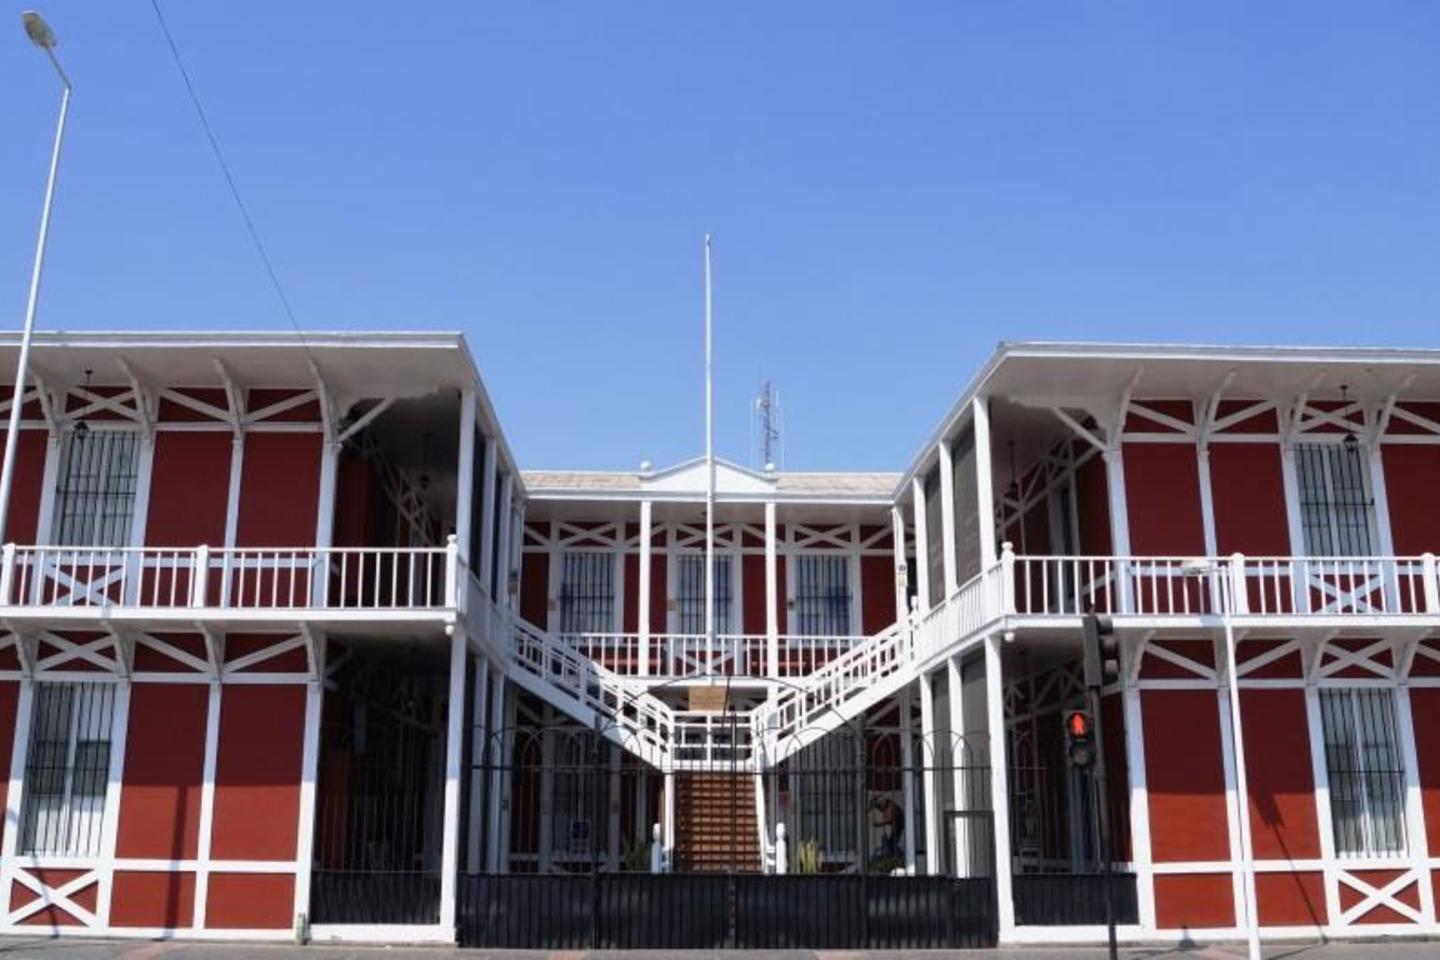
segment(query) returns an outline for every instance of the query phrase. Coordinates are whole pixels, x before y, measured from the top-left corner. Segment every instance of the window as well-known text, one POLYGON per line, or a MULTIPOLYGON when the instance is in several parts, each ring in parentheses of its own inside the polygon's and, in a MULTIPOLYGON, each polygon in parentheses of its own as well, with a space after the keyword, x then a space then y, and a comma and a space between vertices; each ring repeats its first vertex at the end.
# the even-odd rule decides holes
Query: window
POLYGON ((932 606, 938 606, 949 594, 945 579, 944 560, 944 542, 943 509, 939 470, 938 465, 926 477, 923 484, 925 504, 925 515, 927 556, 923 560, 927 565, 929 601, 932 606))
MULTIPOLYGON (((965 584, 980 572, 983 564, 977 481, 977 460, 974 430, 968 427, 951 442, 952 462, 953 500, 956 534, 956 559, 958 584, 965 584)), ((942 570, 943 566, 943 547, 942 543, 942 570)))
POLYGON ((1368 556, 1373 554, 1371 513, 1372 509, 1364 454, 1359 444, 1309 444, 1296 446, 1296 466, 1306 552, 1312 556, 1368 556))
POLYGON ((66 437, 60 465, 54 512, 53 544, 67 546, 124 546, 129 544, 138 476, 138 433, 127 431, 89 429, 84 432, 71 432, 66 437))
POLYGON ((606 552, 567 552, 562 555, 561 585, 558 596, 560 633, 609 633, 615 631, 614 556, 606 552))
POLYGON ((1399 752, 1392 692, 1387 690, 1321 690, 1320 700, 1331 812, 1337 854, 1344 856, 1389 856, 1403 854, 1406 848, 1404 771, 1399 752))
MULTIPOLYGON (((703 635, 706 630, 704 611, 705 579, 705 559, 703 554, 681 554, 678 558, 678 586, 676 602, 679 634, 703 635)), ((716 554, 714 558, 714 586, 713 599, 715 614, 715 629, 717 636, 731 633, 732 583, 732 556, 716 554)))
POLYGON ((801 636, 848 636, 851 632, 851 592, 849 558, 843 555, 805 554, 795 556, 794 629, 801 636))
POLYGON ((24 778, 21 819, 21 853, 72 856, 97 856, 101 851, 101 834, 109 772, 111 732, 115 687, 107 683, 45 684, 37 684, 24 778))

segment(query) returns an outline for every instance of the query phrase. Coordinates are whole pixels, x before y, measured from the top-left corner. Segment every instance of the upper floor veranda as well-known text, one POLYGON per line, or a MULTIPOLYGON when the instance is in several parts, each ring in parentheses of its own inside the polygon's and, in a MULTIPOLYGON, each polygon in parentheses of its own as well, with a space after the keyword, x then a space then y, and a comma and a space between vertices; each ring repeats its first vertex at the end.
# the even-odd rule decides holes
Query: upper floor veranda
POLYGON ((766 472, 716 463, 712 630, 705 613, 705 462, 625 472, 519 472, 462 338, 456 335, 82 334, 42 336, 33 355, 0 570, 0 619, 13 625, 132 623, 146 629, 181 623, 342 622, 352 630, 449 629, 466 616, 484 620, 483 637, 511 649, 538 635, 618 674, 656 682, 721 675, 783 681, 828 668, 867 638, 917 625, 938 644, 1003 617, 1011 629, 1071 630, 1083 612, 1106 612, 1139 627, 1209 627, 1221 616, 1276 631, 1423 627, 1440 612, 1433 551, 1440 547, 1440 354, 1401 351, 1016 345, 999 348, 903 474, 766 472))

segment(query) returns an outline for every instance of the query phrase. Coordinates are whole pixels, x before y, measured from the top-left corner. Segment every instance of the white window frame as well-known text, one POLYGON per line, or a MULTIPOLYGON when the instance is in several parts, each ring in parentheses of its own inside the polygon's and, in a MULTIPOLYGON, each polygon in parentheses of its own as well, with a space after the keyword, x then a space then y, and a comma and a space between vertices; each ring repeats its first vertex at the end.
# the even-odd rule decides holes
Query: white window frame
POLYGON ((1319 691, 1320 738, 1330 801, 1331 830, 1337 858, 1348 860, 1391 860, 1409 856, 1409 821, 1407 773, 1396 693, 1392 689, 1367 686, 1322 686, 1319 691), (1341 774, 1358 781, 1360 785, 1354 796, 1354 815, 1359 827, 1358 849, 1354 842, 1354 831, 1341 828, 1337 786, 1341 774), (1393 792, 1393 822, 1382 832, 1378 813, 1372 808, 1371 777, 1378 774, 1390 777, 1393 792), (1374 724, 1369 724, 1361 702, 1368 697, 1382 697, 1386 713, 1382 729, 1388 736, 1387 742, 1377 745, 1367 744, 1365 734, 1375 732, 1374 724), (1330 721, 1333 711, 1329 704, 1342 701, 1349 742, 1343 745, 1333 742, 1330 721), (1391 769, 1370 770, 1366 760, 1376 748, 1388 750, 1391 769), (1341 746, 1349 753, 1347 770, 1337 770, 1332 761, 1332 750, 1341 746), (1382 833, 1391 837, 1394 842, 1386 845, 1382 833))
POLYGON ((23 856, 100 857, 104 851, 106 822, 109 815, 109 777, 117 744, 116 729, 118 690, 115 684, 95 682, 36 683, 21 792, 18 851, 23 856), (42 773, 36 767, 44 743, 59 743, 59 737, 41 738, 59 732, 40 715, 48 697, 60 690, 70 694, 65 734, 65 751, 62 792, 37 794, 35 780, 42 773), (81 743, 104 743, 103 763, 76 770, 81 743), (99 792, 76 794, 76 780, 80 773, 99 778, 99 792), (43 810, 36 806, 43 798, 60 799, 43 810), (90 702, 77 709, 83 697, 90 702), (84 800, 83 808, 77 809, 77 800, 84 800), (61 842, 53 843, 58 829, 61 842))

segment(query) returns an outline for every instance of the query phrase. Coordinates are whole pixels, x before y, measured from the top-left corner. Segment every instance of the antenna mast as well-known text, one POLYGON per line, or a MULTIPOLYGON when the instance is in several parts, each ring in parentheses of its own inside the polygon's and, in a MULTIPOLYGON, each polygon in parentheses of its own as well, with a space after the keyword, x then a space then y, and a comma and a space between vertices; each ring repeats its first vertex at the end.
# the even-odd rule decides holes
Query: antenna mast
POLYGON ((756 403, 756 407, 759 418, 760 443, 762 456, 760 465, 763 470, 780 465, 776 456, 780 438, 780 432, 778 412, 778 395, 773 388, 773 382, 767 379, 762 383, 756 403))

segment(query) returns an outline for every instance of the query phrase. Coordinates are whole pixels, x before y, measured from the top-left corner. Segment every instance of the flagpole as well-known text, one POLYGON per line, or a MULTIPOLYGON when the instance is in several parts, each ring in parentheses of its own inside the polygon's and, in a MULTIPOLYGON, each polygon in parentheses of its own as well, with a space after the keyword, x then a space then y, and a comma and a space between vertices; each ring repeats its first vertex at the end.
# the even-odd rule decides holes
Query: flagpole
POLYGON ((705 377, 706 487, 705 554, 705 574, 704 597, 707 672, 713 669, 715 649, 714 574, 714 525, 715 469, 713 438, 713 304, 712 271, 712 237, 708 232, 705 236, 705 377))

